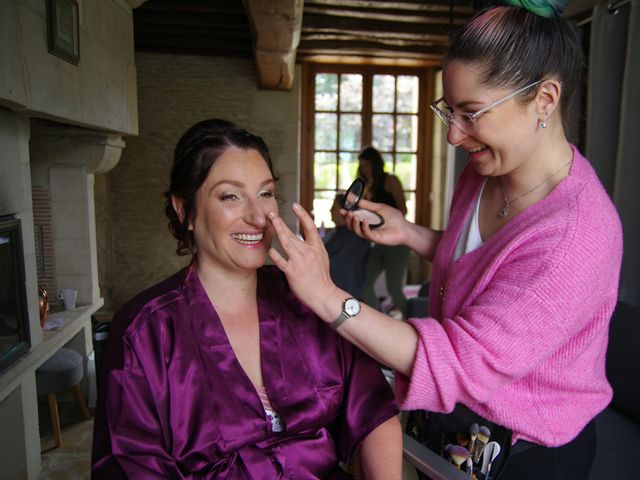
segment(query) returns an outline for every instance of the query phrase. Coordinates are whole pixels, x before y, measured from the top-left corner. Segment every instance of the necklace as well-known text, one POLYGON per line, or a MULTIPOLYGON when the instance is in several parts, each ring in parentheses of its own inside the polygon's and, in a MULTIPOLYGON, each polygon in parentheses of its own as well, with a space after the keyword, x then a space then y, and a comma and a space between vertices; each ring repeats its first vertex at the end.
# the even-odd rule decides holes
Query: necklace
POLYGON ((502 185, 500 177, 497 178, 499 185, 504 201, 504 205, 498 212, 498 218, 503 219, 507 217, 510 206, 516 201, 528 195, 549 182, 554 177, 563 169, 572 162, 572 158, 541 183, 529 190, 513 199, 509 200, 506 195, 505 191, 502 185))

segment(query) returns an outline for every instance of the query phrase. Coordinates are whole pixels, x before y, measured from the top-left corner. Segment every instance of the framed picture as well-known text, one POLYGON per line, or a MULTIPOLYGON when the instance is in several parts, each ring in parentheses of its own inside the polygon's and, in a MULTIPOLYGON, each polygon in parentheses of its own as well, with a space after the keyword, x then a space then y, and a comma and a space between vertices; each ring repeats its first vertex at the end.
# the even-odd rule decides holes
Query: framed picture
POLYGON ((53 54, 60 57, 74 65, 78 65, 80 57, 79 40, 79 12, 77 0, 47 0, 47 19, 48 51, 53 54))

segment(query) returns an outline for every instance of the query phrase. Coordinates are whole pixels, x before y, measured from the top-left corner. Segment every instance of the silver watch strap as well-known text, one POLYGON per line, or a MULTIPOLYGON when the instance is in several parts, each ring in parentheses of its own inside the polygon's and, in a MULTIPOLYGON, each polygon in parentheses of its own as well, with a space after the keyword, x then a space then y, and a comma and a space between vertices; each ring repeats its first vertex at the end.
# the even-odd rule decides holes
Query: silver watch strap
POLYGON ((336 329, 342 325, 350 316, 348 315, 343 311, 340 314, 330 325, 333 329, 336 329))

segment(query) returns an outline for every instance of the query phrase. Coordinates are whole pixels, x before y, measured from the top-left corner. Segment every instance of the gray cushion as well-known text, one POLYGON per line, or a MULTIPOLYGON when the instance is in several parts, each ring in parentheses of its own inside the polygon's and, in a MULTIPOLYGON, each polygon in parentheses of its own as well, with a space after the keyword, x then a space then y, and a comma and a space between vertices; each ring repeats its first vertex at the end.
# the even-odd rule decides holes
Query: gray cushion
POLYGON ((66 348, 61 348, 36 370, 36 383, 38 395, 45 395, 61 391, 66 390, 79 383, 83 377, 83 360, 81 355, 76 351, 66 348))

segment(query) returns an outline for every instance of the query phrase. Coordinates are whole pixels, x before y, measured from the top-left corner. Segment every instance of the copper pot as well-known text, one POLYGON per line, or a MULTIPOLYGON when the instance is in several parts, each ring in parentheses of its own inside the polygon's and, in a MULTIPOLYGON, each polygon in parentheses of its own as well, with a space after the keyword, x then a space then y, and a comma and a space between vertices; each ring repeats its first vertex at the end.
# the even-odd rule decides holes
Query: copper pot
POLYGON ((49 304, 47 291, 42 287, 38 285, 39 299, 39 307, 40 323, 42 328, 44 328, 45 323, 47 319, 49 311, 49 304))

